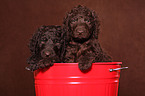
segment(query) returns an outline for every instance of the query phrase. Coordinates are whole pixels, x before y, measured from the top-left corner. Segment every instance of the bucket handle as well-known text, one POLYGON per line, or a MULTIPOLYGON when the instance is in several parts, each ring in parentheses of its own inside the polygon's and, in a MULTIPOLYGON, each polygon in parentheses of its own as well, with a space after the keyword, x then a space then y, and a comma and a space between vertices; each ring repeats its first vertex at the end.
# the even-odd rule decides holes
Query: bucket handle
POLYGON ((120 67, 122 68, 110 69, 110 73, 111 72, 119 70, 128 69, 128 67, 120 67))

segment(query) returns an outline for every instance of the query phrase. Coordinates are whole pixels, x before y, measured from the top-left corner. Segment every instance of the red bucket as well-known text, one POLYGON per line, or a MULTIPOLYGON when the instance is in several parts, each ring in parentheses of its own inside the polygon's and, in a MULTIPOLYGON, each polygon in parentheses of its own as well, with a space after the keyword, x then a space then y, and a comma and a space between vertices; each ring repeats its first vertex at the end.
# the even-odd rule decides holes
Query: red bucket
POLYGON ((35 86, 36 96, 117 96, 118 92, 119 79, 120 75, 120 69, 122 62, 101 62, 97 63, 93 63, 90 71, 86 73, 81 72, 78 67, 78 63, 55 63, 54 66, 50 67, 49 69, 37 70, 34 73, 35 82, 35 86))

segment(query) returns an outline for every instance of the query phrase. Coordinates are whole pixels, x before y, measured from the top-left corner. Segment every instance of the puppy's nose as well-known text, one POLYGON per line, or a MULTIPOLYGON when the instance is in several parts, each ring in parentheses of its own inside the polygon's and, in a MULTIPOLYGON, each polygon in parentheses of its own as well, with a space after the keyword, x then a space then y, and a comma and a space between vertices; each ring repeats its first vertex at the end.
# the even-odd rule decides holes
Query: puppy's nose
POLYGON ((84 33, 84 29, 83 31, 80 27, 79 29, 78 27, 77 32, 80 34, 84 33))
POLYGON ((49 57, 50 56, 50 52, 45 52, 46 57, 49 57))
POLYGON ((78 33, 83 33, 85 31, 82 30, 78 30, 78 33))

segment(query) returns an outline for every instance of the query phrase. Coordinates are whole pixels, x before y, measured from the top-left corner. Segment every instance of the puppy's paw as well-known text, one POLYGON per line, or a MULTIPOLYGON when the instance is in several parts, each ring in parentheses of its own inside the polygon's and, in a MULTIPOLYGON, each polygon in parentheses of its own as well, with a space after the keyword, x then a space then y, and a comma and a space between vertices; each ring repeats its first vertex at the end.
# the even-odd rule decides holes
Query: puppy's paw
POLYGON ((53 66, 53 64, 54 63, 50 62, 50 60, 41 60, 38 65, 39 65, 39 67, 43 69, 43 68, 53 66))
POLYGON ((80 63, 78 65, 80 70, 83 71, 89 70, 91 68, 92 64, 88 64, 82 63, 84 64, 80 63))
POLYGON ((37 64, 30 64, 27 68, 26 66, 26 70, 29 70, 33 72, 34 71, 40 68, 39 67, 37 64))

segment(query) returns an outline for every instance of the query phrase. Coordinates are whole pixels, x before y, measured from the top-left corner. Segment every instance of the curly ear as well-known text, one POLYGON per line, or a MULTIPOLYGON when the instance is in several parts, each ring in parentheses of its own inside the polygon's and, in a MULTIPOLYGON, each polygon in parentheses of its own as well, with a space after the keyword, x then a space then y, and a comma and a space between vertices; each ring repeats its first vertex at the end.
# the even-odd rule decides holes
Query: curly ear
POLYGON ((98 36, 100 32, 99 33, 100 29, 99 27, 100 25, 100 20, 99 22, 98 17, 95 12, 95 11, 90 12, 93 14, 91 14, 92 16, 92 20, 93 18, 92 23, 92 29, 94 38, 98 39, 98 36))
POLYGON ((38 29, 34 34, 30 40, 29 48, 31 52, 31 57, 28 58, 27 63, 30 64, 36 64, 41 58, 40 54, 39 41, 40 38, 43 30, 44 30, 45 26, 42 26, 39 28, 38 29))
POLYGON ((62 33, 64 37, 66 42, 69 42, 71 38, 70 37, 70 23, 69 25, 70 21, 70 17, 69 17, 71 13, 67 13, 66 17, 64 19, 62 27, 62 33))

